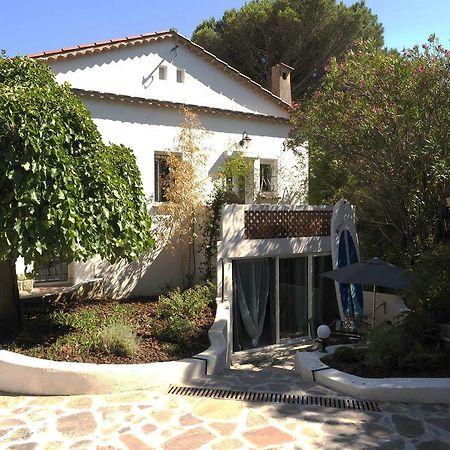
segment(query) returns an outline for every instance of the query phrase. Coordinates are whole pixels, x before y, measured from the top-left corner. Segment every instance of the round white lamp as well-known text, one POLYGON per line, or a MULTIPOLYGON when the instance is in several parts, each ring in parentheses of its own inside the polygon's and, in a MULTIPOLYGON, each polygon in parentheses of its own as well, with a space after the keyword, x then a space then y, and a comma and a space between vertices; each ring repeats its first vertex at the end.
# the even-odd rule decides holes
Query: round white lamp
POLYGON ((326 325, 320 325, 317 329, 317 335, 320 340, 321 348, 320 347, 320 352, 327 352, 326 347, 326 341, 330 336, 331 332, 330 328, 326 325))

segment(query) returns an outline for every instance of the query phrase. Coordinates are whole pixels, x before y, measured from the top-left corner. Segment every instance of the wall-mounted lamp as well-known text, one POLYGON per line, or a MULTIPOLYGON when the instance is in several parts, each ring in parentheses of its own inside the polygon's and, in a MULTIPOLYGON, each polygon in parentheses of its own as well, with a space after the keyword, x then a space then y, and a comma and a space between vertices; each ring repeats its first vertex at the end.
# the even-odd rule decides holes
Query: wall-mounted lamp
POLYGON ((244 148, 248 148, 249 145, 252 139, 251 139, 246 131, 244 131, 242 135, 242 139, 239 142, 239 146, 243 147, 244 148))

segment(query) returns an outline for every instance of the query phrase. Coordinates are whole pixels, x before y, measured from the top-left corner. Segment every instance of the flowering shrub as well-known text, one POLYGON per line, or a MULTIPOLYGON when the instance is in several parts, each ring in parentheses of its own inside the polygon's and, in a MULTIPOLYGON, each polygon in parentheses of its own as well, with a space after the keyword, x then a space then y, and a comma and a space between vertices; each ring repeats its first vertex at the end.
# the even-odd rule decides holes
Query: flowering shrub
POLYGON ((356 205, 360 222, 362 240, 368 253, 377 254, 403 263, 410 262, 436 239, 442 207, 450 193, 449 175, 450 171, 450 120, 450 53, 432 35, 423 47, 417 46, 403 53, 380 51, 371 42, 361 43, 357 50, 349 52, 341 64, 332 59, 322 84, 309 101, 301 104, 293 113, 291 138, 296 144, 308 139, 310 154, 310 202, 325 203, 334 201, 343 196, 356 205))

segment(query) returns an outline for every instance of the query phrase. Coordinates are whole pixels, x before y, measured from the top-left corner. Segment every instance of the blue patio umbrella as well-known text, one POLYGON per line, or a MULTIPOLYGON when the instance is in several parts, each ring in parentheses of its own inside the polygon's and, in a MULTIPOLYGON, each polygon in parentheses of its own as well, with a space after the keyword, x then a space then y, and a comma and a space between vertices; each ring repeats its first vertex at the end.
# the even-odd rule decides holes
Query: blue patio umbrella
POLYGON ((403 268, 394 265, 390 263, 386 262, 379 258, 374 258, 364 262, 356 263, 327 272, 320 274, 320 276, 329 278, 339 283, 348 284, 364 284, 373 285, 373 309, 372 324, 374 325, 375 316, 376 294, 376 286, 395 288, 408 288, 412 285, 409 278, 406 274, 403 268))

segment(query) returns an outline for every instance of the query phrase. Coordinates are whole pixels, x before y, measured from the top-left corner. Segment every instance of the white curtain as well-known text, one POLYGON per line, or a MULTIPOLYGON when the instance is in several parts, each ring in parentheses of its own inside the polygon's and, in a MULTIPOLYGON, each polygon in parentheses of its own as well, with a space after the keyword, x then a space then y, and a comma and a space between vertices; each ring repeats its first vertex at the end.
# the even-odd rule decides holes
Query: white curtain
POLYGON ((236 299, 246 331, 250 337, 252 347, 257 347, 263 330, 265 315, 269 292, 269 262, 267 258, 262 259, 244 260, 236 261, 235 265, 236 293, 235 291, 236 299))

